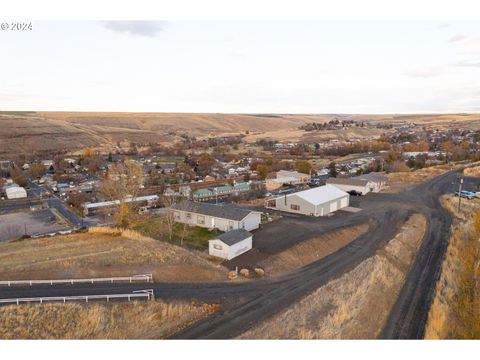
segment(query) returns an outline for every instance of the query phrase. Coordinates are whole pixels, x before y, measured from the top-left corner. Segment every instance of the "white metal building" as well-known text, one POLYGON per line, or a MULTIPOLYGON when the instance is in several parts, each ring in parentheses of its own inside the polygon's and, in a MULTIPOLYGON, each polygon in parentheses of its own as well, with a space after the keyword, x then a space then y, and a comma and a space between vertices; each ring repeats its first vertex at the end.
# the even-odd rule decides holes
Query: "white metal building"
POLYGON ((6 192, 7 199, 16 199, 25 198, 27 197, 27 193, 25 189, 15 184, 16 185, 6 187, 5 190, 5 194, 6 192))
POLYGON ((369 180, 356 177, 350 178, 333 178, 333 177, 326 180, 326 184, 332 185, 342 190, 347 192, 351 191, 355 191, 364 195, 371 191, 375 185, 369 180))
POLYGON ((249 231, 242 229, 235 229, 227 232, 209 241, 209 255, 229 260, 238 256, 246 252, 252 248, 252 242, 253 236, 249 231))
POLYGON ((332 185, 326 185, 290 194, 267 200, 265 206, 269 208, 287 212, 315 216, 324 216, 334 212, 342 208, 349 206, 349 194, 332 185))
POLYGON ((212 229, 216 228, 222 231, 228 231, 236 229, 244 229, 250 231, 258 228, 261 221, 261 212, 254 211, 231 204, 221 205, 189 201, 182 201, 182 202, 172 205, 171 209, 174 215, 175 222, 185 223, 194 226, 198 226, 212 229))

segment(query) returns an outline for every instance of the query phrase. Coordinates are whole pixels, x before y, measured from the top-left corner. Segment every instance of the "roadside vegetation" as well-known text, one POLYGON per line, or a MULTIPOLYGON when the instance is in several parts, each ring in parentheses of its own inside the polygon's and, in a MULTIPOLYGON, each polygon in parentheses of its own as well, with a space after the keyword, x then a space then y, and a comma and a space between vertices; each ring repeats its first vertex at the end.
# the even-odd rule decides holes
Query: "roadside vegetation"
POLYGON ((168 337, 201 319, 219 310, 219 305, 189 303, 185 302, 168 303, 161 301, 151 301, 146 303, 142 302, 123 303, 113 304, 99 303, 86 305, 77 303, 10 306, 0 307, 0 339, 160 339, 168 337))
POLYGON ((384 192, 397 192, 404 191, 408 188, 426 181, 444 173, 448 171, 456 169, 462 166, 451 163, 447 164, 440 165, 414 170, 407 169, 406 171, 390 173, 386 174, 389 178, 389 188, 384 192))
POLYGON ((245 339, 370 339, 377 338, 385 324, 389 314, 405 281, 408 270, 424 235, 426 227, 426 219, 421 215, 415 214, 404 224, 396 236, 382 249, 375 255, 367 259, 351 271, 321 287, 297 303, 266 321, 255 326, 239 337, 245 339))
POLYGON ((441 202, 452 214, 454 218, 451 230, 451 235, 445 259, 443 263, 440 278, 436 286, 435 296, 429 312, 425 335, 426 339, 480 339, 480 286, 479 281, 480 271, 480 204, 478 199, 469 201, 463 199, 460 213, 456 213, 458 198, 451 195, 444 195, 441 202))

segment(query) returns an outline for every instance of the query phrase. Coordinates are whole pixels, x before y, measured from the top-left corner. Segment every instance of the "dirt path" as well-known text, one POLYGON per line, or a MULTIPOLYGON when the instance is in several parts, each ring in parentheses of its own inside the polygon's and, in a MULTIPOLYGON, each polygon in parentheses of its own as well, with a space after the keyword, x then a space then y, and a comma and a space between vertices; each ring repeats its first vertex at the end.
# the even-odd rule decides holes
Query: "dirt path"
POLYGON ((264 260, 259 262, 258 266, 264 268, 266 276, 276 276, 281 275, 302 267, 333 253, 351 242, 368 230, 368 223, 361 225, 349 227, 327 233, 302 242, 294 246, 279 253, 270 256, 264 260))

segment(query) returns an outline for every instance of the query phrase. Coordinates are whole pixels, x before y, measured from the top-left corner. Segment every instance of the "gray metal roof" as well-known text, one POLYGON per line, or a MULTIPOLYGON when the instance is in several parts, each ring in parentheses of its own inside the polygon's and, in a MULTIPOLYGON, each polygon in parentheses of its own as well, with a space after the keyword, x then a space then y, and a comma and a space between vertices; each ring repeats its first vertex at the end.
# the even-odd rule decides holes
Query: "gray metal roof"
POLYGON ((225 233, 215 238, 230 246, 242 241, 249 237, 253 236, 250 232, 244 229, 235 229, 237 230, 232 230, 225 233))
POLYGON ((382 174, 378 173, 372 173, 374 172, 358 176, 358 178, 367 180, 375 182, 384 182, 388 181, 388 177, 382 174))
POLYGON ((206 203, 197 202, 189 201, 182 201, 182 202, 172 205, 171 208, 177 210, 195 213, 204 215, 226 219, 231 220, 239 221, 243 219, 253 211, 231 204, 226 204, 218 205, 206 203))
POLYGON ((327 185, 328 184, 351 185, 354 186, 366 186, 369 180, 356 178, 330 178, 326 180, 327 185))

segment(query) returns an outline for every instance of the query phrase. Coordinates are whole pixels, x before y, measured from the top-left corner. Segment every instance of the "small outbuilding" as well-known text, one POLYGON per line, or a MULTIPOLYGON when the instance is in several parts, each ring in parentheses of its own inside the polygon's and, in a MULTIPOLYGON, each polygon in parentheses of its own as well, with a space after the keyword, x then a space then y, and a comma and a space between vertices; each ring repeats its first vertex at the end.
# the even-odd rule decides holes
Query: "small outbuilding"
POLYGON ((252 243, 253 235, 248 231, 244 229, 235 229, 227 232, 209 241, 209 255, 229 260, 234 258, 246 252, 252 248, 252 243))
POLYGON ((332 185, 344 191, 348 192, 355 191, 360 194, 364 195, 371 191, 374 186, 370 180, 366 179, 362 179, 357 177, 347 178, 333 178, 333 177, 326 180, 326 184, 332 185))
POLYGON ((6 192, 7 199, 18 199, 25 198, 27 197, 27 193, 25 189, 15 184, 16 185, 6 187, 5 190, 5 194, 6 192))
POLYGON ((267 200, 265 204, 267 208, 293 213, 315 216, 324 216, 334 212, 342 208, 349 206, 349 194, 346 192, 332 185, 326 185, 290 194, 286 194, 282 196, 267 200))
POLYGON ((368 180, 370 185, 370 190, 373 192, 378 192, 384 189, 387 185, 388 181, 388 177, 386 175, 379 173, 374 172, 370 173, 358 176, 358 178, 364 180, 368 180))

